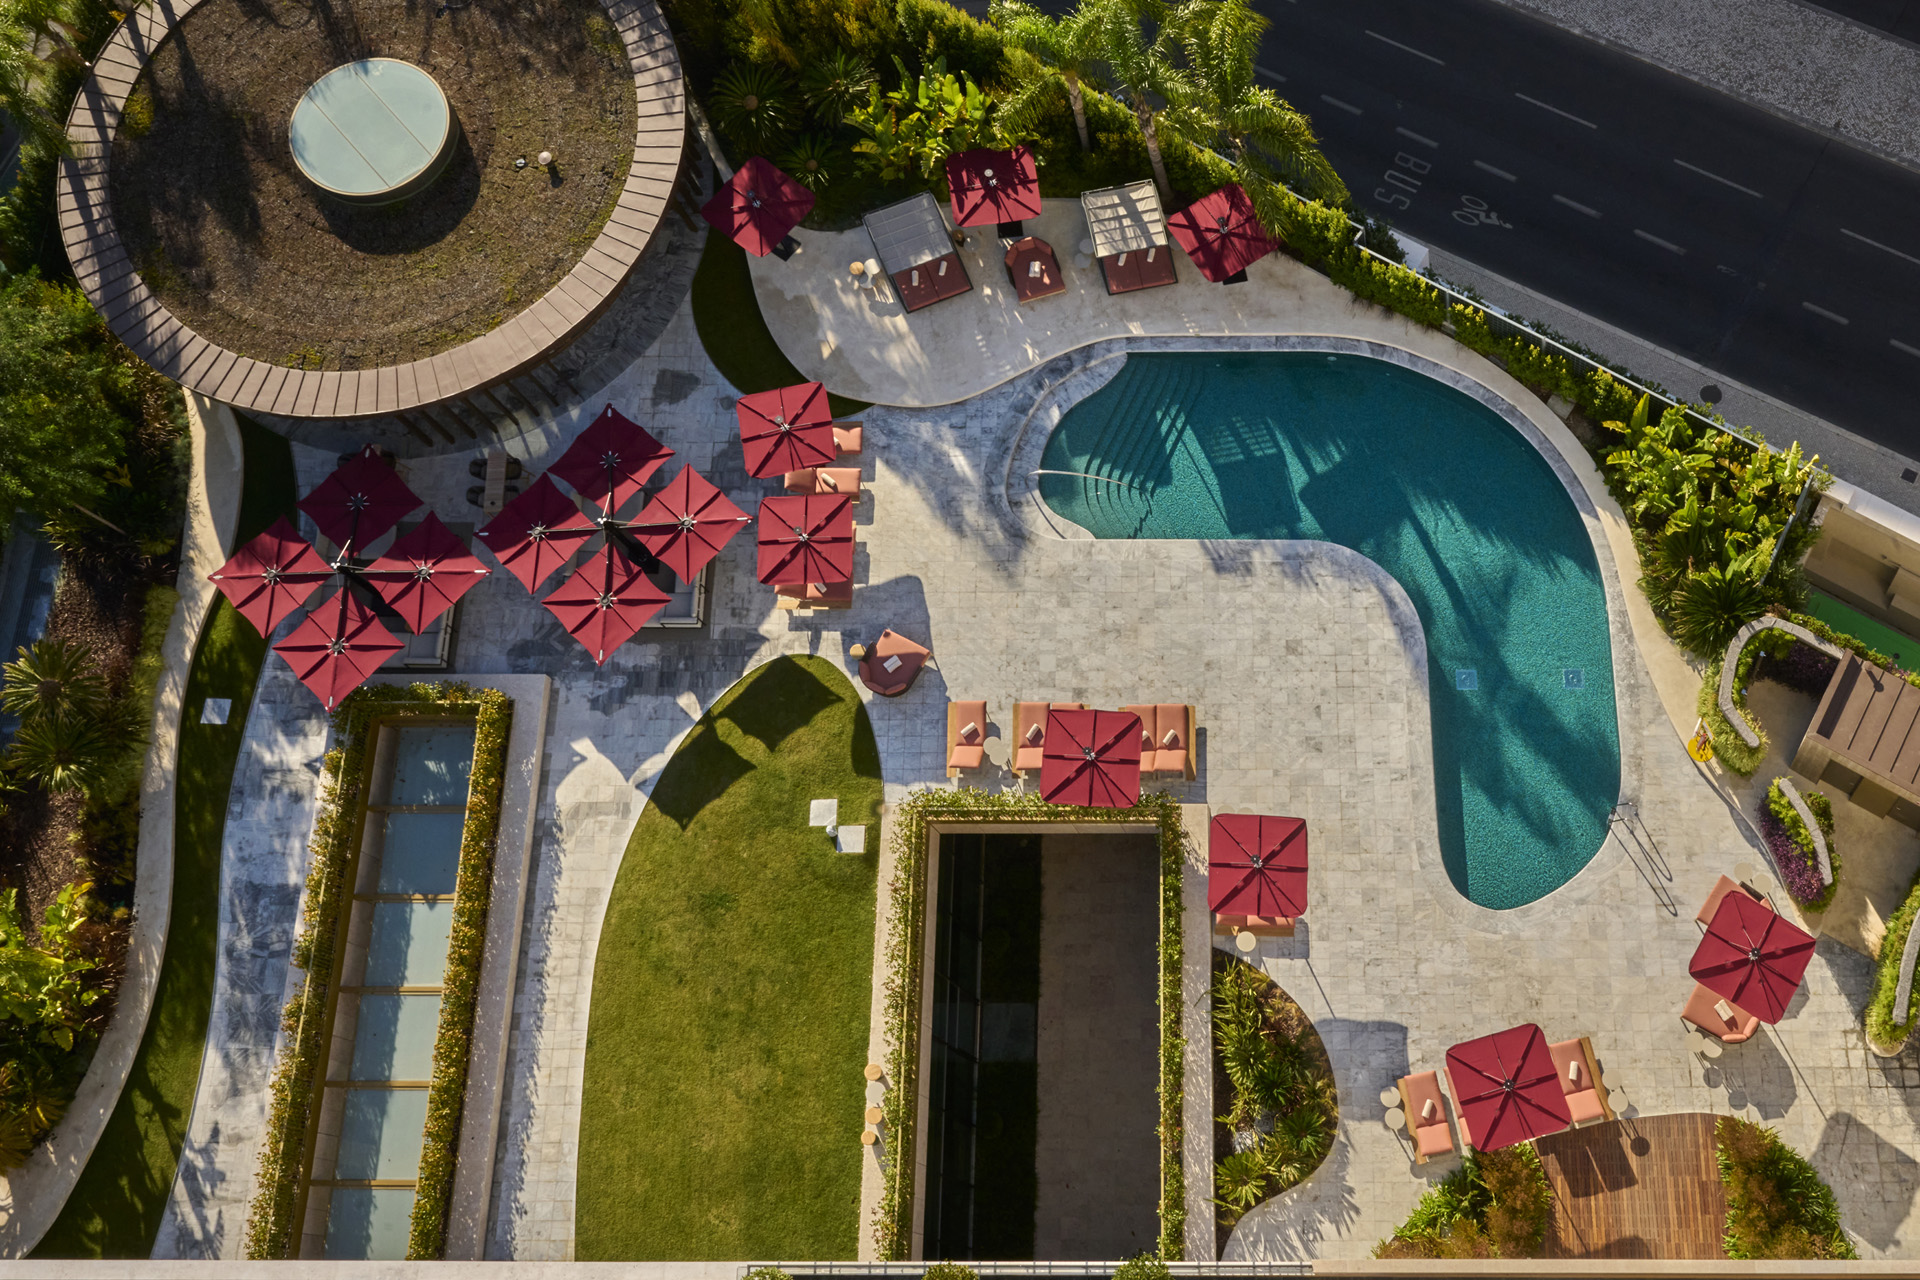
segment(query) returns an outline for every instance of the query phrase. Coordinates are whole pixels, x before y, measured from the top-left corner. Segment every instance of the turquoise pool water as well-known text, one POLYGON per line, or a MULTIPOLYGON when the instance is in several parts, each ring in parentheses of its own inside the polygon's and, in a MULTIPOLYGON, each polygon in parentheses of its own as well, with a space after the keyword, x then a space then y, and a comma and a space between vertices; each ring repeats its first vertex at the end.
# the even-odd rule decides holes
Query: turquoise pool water
POLYGON ((1403 586, 1426 629, 1439 831, 1445 866, 1456 888, 1479 905, 1503 910, 1538 900, 1572 878, 1599 849, 1619 787, 1620 763, 1606 601, 1591 541, 1567 491, 1537 450, 1491 410, 1434 379, 1373 358, 1319 353, 1166 353, 1131 355, 1113 381, 1066 412, 1046 446, 1042 468, 1114 477, 1133 487, 1063 476, 1040 476, 1042 497, 1054 511, 1104 539, 1315 539, 1348 546, 1373 560, 1403 586))

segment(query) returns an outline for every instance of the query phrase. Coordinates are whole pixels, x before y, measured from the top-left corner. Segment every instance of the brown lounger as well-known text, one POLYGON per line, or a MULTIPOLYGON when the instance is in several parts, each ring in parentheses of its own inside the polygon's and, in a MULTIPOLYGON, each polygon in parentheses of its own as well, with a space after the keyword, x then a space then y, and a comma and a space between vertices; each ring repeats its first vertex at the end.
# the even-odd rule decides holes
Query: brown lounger
POLYGON ((785 585, 776 588, 776 608, 781 610, 816 609, 840 609, 851 608, 853 589, 851 582, 826 584, 785 585))
POLYGON ((1696 916, 1697 922, 1703 925, 1709 925, 1727 894, 1736 891, 1746 893, 1756 901, 1764 903, 1764 898, 1747 886, 1739 883, 1727 876, 1721 875, 1696 916))
POLYGON ((1447 1109, 1436 1072, 1428 1071, 1403 1077, 1397 1082, 1409 1135, 1413 1142, 1416 1164, 1424 1164, 1434 1156, 1448 1154, 1455 1150, 1454 1138, 1447 1120, 1447 1109))
POLYGON ((1730 1001, 1725 1002, 1732 1014, 1730 1018, 1722 1015, 1717 1007, 1724 998, 1697 982, 1681 1014, 1682 1019, 1728 1044, 1744 1043, 1756 1033, 1760 1021, 1757 1015, 1748 1012, 1730 1001))
POLYGON ((1143 774, 1161 773, 1182 775, 1190 780, 1196 778, 1196 761, 1193 747, 1196 718, 1194 708, 1187 704, 1137 704, 1123 707, 1122 711, 1138 715, 1142 726, 1141 765, 1143 774), (1174 735, 1170 743, 1167 736, 1170 732, 1174 735))
POLYGON ((963 770, 979 769, 984 762, 984 744, 987 726, 985 700, 948 703, 947 742, 949 753, 947 775, 954 778, 963 770))
POLYGON ((1588 1036, 1553 1044, 1549 1048, 1574 1124, 1600 1120, 1612 1121, 1615 1117, 1588 1036))
POLYGON ((1015 706, 1014 773, 1023 777, 1030 773, 1037 773, 1042 767, 1044 737, 1049 710, 1083 710, 1083 703, 1017 702, 1015 706), (1040 731, 1037 737, 1030 736, 1031 730, 1037 727, 1040 731))

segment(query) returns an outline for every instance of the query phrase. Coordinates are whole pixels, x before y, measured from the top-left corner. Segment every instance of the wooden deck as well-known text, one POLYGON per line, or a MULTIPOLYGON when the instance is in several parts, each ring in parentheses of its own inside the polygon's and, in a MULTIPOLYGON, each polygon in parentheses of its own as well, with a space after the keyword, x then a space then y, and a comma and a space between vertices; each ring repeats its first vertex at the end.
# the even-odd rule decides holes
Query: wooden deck
POLYGON ((1566 1131, 1536 1141, 1554 1196, 1554 1214, 1542 1255, 1549 1258, 1721 1259, 1726 1200, 1714 1157, 1713 1116, 1699 1113, 1637 1118, 1566 1131))

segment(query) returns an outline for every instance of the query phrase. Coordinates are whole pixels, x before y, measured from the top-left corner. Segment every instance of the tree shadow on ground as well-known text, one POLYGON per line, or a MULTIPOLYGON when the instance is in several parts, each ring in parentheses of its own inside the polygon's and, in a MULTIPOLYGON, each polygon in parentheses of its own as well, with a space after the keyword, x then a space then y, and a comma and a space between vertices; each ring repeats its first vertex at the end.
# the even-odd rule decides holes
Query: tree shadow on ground
POLYGON ((720 716, 772 752, 790 735, 810 723, 823 711, 839 703, 839 697, 810 671, 795 664, 793 671, 785 678, 764 680, 751 691, 751 696, 736 697, 720 716))
POLYGON ((1844 1227, 1881 1251, 1901 1242, 1900 1229, 1912 1213, 1914 1187, 1920 1178, 1920 1161, 1889 1142, 1855 1116, 1843 1111, 1831 1115, 1809 1159, 1836 1190, 1844 1227))

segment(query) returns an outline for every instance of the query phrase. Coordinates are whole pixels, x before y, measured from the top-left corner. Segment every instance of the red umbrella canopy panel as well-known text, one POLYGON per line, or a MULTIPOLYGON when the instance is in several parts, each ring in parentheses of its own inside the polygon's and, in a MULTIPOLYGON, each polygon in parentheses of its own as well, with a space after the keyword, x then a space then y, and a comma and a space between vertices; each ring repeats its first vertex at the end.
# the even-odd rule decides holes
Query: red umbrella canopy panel
POLYGON ((1446 1055, 1448 1078, 1472 1145, 1480 1151, 1492 1151, 1568 1128, 1573 1123, 1561 1082, 1543 1033, 1536 1024, 1525 1024, 1454 1046, 1446 1055))
POLYGON ((344 585, 336 596, 313 609, 291 635, 274 647, 300 679, 323 703, 329 712, 404 645, 381 625, 373 611, 356 599, 344 585))
POLYGON ((433 513, 429 513, 418 527, 396 539, 387 552, 360 571, 386 603, 397 611, 415 636, 421 634, 489 572, 458 537, 433 513))
POLYGON ((647 504, 628 530, 646 550, 684 581, 689 583, 751 518, 688 464, 647 504))
POLYGON ((594 658, 597 665, 603 665, 614 650, 631 638, 671 598, 649 580, 644 572, 610 547, 604 547, 546 597, 544 605, 594 658))
POLYGON ((799 225, 814 207, 815 195, 761 156, 750 157, 701 209, 706 220, 754 256, 766 256, 799 225))
POLYGON ((343 548, 362 548, 392 529, 400 520, 420 506, 421 502, 371 444, 343 464, 298 504, 301 511, 311 517, 324 537, 343 548))
POLYGON ((1141 780, 1140 753, 1141 724, 1138 715, 1122 712, 1049 710, 1044 739, 1040 787, 1043 799, 1054 804, 1107 808, 1131 808, 1139 802, 1141 780))
POLYGON ((783 495, 763 499, 759 505, 757 575, 761 582, 777 585, 830 584, 852 580, 854 535, 851 497, 844 495, 783 495))
POLYGON ((832 463, 836 457, 831 428, 832 417, 825 388, 818 381, 742 396, 735 406, 748 470, 756 479, 832 463))
POLYGON ((1804 976, 1817 942, 1811 935, 1744 893, 1729 892, 1724 896, 1690 962, 1689 974, 1703 985, 1771 1025, 1781 1021, 1804 976))
POLYGON ((1211 911, 1222 914, 1291 919, 1303 915, 1307 905, 1308 838, 1305 820, 1299 818, 1240 814, 1221 814, 1212 818, 1209 829, 1208 904, 1211 911))
POLYGON ((1280 244, 1263 228, 1243 187, 1231 183, 1167 218, 1168 229, 1208 280, 1219 284, 1233 278, 1256 261, 1277 249, 1280 244))
POLYGON ((581 545, 598 531, 596 523, 565 496, 547 475, 542 474, 526 491, 505 505, 496 517, 475 534, 505 568, 533 592, 581 545))
POLYGON ((963 227, 1018 222, 1041 216, 1042 208, 1035 159, 1030 149, 1023 145, 1008 150, 976 149, 949 155, 945 169, 950 191, 950 202, 956 224, 963 227))
POLYGON ((629 499, 640 493, 645 483, 675 452, 609 404, 545 473, 567 482, 581 496, 599 505, 612 518, 629 499))
POLYGON ((207 576, 224 596, 264 636, 268 636, 282 621, 303 605, 335 571, 283 517, 238 550, 221 569, 207 576))

